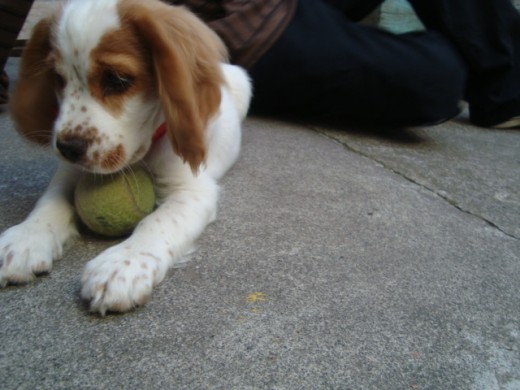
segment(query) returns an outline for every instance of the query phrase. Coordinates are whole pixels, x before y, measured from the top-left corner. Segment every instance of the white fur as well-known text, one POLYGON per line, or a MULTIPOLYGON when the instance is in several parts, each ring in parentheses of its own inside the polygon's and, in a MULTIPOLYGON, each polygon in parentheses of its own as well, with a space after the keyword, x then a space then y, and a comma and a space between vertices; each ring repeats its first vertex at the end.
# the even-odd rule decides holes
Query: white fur
POLYGON ((117 12, 117 0, 71 0, 64 6, 62 15, 57 26, 55 37, 60 49, 70 52, 75 48, 79 48, 83 49, 79 53, 77 65, 81 66, 82 76, 87 76, 86 72, 90 59, 89 57, 91 50, 95 48, 107 31, 120 26, 119 16, 117 12))
MULTIPOLYGON (((155 176, 160 205, 154 212, 142 220, 129 238, 103 252, 87 264, 83 274, 81 296, 90 303, 91 309, 104 315, 108 310, 124 311, 144 303, 151 295, 152 287, 161 281, 170 267, 180 260, 208 224, 215 219, 219 189, 216 181, 233 165, 240 151, 241 121, 246 114, 251 96, 251 87, 246 72, 235 66, 222 64, 225 81, 223 86, 220 110, 207 127, 207 157, 205 165, 195 175, 188 164, 175 154, 166 136, 151 146, 151 137, 162 119, 158 101, 150 101, 138 96, 127 102, 122 115, 115 118, 90 96, 86 83, 88 70, 89 53, 95 48, 105 32, 118 25, 119 21, 115 8, 116 0, 74 0, 66 7, 62 18, 55 32, 58 46, 63 57, 59 71, 66 75, 68 82, 60 101, 60 113, 55 125, 54 139, 65 129, 88 121, 103 132, 102 142, 88 153, 103 153, 113 148, 116 143, 122 143, 129 157, 118 170, 142 157, 132 154, 144 145, 148 151, 143 160, 155 176), (79 111, 78 106, 88 107, 88 118, 79 111), (127 131, 137 125, 140 131, 127 131), (74 55, 75 50, 81 53, 79 57, 74 55)), ((88 169, 95 172, 108 173, 100 166, 80 167, 64 161, 35 208, 23 223, 9 229, 0 236, 0 286, 29 281, 37 274, 50 271, 53 260, 61 257, 64 244, 76 231, 73 221, 74 210, 69 201, 81 170, 88 169)))

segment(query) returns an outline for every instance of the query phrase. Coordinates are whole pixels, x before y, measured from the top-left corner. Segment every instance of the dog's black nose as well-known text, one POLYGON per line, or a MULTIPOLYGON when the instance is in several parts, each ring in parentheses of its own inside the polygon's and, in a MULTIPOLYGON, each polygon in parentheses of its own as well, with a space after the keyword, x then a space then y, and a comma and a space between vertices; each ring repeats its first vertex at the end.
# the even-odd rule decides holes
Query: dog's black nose
POLYGON ((85 156, 88 146, 88 142, 81 138, 68 138, 70 139, 60 140, 58 139, 56 144, 57 148, 63 157, 70 161, 74 163, 80 161, 85 156))

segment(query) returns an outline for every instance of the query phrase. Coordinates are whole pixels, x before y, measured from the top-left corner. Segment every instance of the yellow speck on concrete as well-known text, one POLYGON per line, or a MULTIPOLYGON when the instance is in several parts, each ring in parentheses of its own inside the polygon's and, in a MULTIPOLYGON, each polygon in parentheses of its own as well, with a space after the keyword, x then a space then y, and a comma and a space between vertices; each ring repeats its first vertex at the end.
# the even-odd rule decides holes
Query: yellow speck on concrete
POLYGON ((261 292, 255 292, 253 293, 248 295, 246 299, 247 302, 250 303, 254 303, 260 301, 264 301, 266 300, 266 296, 265 293, 261 292))

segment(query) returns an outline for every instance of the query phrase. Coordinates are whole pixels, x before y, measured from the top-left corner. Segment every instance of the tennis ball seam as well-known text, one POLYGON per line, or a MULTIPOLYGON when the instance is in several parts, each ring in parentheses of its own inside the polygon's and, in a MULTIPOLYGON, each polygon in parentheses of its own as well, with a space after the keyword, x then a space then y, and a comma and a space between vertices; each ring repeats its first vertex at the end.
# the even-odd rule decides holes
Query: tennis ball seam
MULTIPOLYGON (((145 215, 147 215, 147 212, 143 209, 139 207, 137 200, 131 185, 127 176, 124 176, 124 182, 127 190, 130 196, 132 205, 135 211, 140 214, 144 216, 145 215)), ((135 186, 136 192, 140 191, 139 184, 134 174, 135 186)))

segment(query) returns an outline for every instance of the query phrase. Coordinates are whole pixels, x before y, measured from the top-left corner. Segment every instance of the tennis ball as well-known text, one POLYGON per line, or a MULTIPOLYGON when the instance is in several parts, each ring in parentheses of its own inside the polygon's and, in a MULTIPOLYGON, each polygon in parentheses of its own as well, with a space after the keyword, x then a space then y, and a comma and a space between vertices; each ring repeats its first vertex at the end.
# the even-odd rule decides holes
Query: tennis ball
POLYGON ((90 230, 101 235, 111 237, 118 237, 130 234, 140 220, 153 211, 155 204, 155 195, 153 181, 147 170, 140 165, 131 169, 108 175, 98 175, 86 173, 79 180, 75 189, 74 200, 77 213, 82 221, 90 230))

